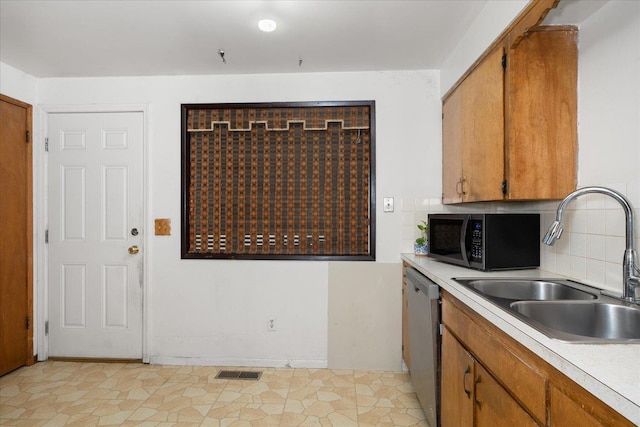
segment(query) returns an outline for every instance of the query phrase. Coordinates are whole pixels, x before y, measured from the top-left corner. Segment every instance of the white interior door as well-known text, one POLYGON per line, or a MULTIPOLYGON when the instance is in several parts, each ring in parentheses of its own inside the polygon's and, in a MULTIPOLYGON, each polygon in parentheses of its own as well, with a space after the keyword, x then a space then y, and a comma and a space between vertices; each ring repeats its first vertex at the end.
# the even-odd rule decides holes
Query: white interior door
POLYGON ((49 270, 48 275, 49 297, 49 357, 119 358, 142 359, 142 334, 143 150, 143 116, 141 112, 107 113, 52 113, 48 114, 49 154, 48 184, 49 206, 49 270))

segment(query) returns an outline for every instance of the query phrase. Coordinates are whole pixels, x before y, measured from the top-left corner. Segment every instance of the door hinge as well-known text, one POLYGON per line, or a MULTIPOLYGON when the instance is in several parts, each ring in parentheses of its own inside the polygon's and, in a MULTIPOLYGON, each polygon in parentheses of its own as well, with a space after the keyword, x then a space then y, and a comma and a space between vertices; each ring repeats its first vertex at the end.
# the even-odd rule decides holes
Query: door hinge
POLYGON ((507 57, 506 53, 503 53, 502 58, 502 65, 503 69, 506 69, 507 63, 507 57))
POLYGON ((439 335, 441 335, 442 337, 443 333, 443 324, 440 323, 439 326, 439 335))
POLYGON ((503 195, 506 195, 507 193, 507 180, 504 180, 501 187, 503 195))
POLYGON ((49 243, 49 230, 45 230, 45 243, 49 243))
POLYGON ((29 143, 30 141, 30 131, 28 130, 26 130, 26 143, 29 143))
POLYGON ((49 320, 45 321, 44 328, 45 335, 48 335, 49 333, 49 321, 47 321, 49 320))
POLYGON ((26 329, 29 330, 31 326, 31 321, 30 316, 27 316, 26 319, 26 329))
POLYGON ((49 150, 49 140, 47 136, 45 139, 45 143, 44 148, 45 146, 45 152, 48 152, 49 150))

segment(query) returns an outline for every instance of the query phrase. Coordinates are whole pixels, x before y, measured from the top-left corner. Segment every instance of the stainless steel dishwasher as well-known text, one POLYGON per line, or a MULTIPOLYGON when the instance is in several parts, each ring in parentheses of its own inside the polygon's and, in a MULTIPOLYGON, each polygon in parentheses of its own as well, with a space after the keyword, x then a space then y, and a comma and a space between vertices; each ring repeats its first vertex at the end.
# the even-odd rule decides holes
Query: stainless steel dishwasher
POLYGON ((424 411, 429 427, 439 427, 440 363, 440 291, 437 285, 414 268, 408 267, 406 271, 409 339, 410 374, 413 386, 424 411))

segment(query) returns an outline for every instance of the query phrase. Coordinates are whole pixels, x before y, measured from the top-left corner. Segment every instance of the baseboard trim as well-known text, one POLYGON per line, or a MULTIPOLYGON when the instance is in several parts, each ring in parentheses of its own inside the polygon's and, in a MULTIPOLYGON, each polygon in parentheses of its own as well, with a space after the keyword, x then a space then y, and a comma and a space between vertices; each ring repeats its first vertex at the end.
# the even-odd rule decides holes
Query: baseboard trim
POLYGON ((65 362, 95 363, 134 363, 143 364, 142 359, 115 358, 98 358, 76 357, 50 357, 46 360, 50 361, 65 362))
POLYGON ((253 367, 276 368, 303 368, 320 369, 328 367, 326 360, 289 360, 267 359, 204 358, 194 357, 152 357, 150 359, 150 363, 159 365, 202 366, 233 367, 253 367))

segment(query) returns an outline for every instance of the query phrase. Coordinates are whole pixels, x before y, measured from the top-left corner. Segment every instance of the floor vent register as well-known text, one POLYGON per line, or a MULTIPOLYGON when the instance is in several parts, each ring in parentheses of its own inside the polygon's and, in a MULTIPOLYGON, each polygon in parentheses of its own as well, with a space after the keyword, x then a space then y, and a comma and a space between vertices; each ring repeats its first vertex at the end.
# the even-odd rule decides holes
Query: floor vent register
POLYGON ((222 370, 218 372, 215 378, 218 379, 234 379, 249 380, 253 380, 258 381, 263 373, 259 371, 238 371, 226 370, 222 370))

